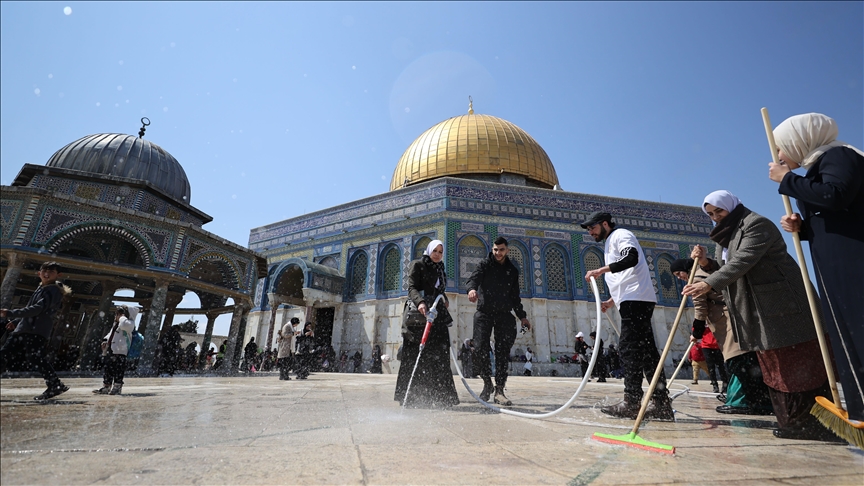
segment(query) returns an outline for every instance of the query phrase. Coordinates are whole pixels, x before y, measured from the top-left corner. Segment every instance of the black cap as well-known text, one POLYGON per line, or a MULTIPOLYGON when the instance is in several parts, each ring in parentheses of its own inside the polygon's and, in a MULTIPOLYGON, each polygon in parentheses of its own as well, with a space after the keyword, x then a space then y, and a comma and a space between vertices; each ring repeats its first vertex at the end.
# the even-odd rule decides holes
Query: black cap
POLYGON ((599 211, 591 214, 586 221, 579 225, 584 229, 602 222, 602 221, 606 221, 611 223, 612 217, 610 213, 606 212, 599 211))
POLYGON ((679 271, 688 272, 691 270, 694 260, 688 258, 686 259, 678 259, 671 263, 670 268, 673 273, 679 271))

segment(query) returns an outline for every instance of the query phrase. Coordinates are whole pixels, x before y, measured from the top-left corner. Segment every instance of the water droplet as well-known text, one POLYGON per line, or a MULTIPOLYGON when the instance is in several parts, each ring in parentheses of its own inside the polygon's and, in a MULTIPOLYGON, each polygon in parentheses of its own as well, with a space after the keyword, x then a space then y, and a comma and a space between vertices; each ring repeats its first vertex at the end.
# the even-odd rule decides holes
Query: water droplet
POLYGON ((34 91, 34 93, 36 96, 40 96, 41 90, 39 88, 35 88, 34 91))
POLYGON ((168 112, 168 107, 163 107, 163 112, 168 112))
POLYGON ((98 107, 102 105, 101 104, 100 102, 96 102, 96 106, 98 107))
POLYGON ((118 91, 122 91, 123 88, 122 85, 118 85, 117 88, 118 91))
POLYGON ((352 66, 352 70, 356 70, 356 66, 352 66))
POLYGON ((66 6, 65 8, 64 6, 63 13, 67 16, 68 16, 72 14, 72 8, 68 6, 66 6))
POLYGON ((175 42, 171 42, 170 45, 170 47, 174 48, 176 45, 176 43, 175 42))
POLYGON ((65 97, 64 96, 64 94, 65 93, 62 92, 58 93, 58 96, 61 98, 65 97))
POLYGON ((232 197, 232 199, 236 199, 237 198, 236 194, 234 194, 230 197, 232 197))
POLYGON ((410 108, 409 107, 405 107, 404 111, 407 113, 411 112, 410 111, 410 108))
POLYGON ((104 317, 105 316, 105 312, 104 311, 100 311, 99 314, 100 317, 104 317))
POLYGON ((123 65, 124 63, 123 59, 122 61, 121 59, 119 62, 119 65, 123 65))
POLYGON ((53 74, 49 74, 48 77, 49 79, 53 79, 53 74))

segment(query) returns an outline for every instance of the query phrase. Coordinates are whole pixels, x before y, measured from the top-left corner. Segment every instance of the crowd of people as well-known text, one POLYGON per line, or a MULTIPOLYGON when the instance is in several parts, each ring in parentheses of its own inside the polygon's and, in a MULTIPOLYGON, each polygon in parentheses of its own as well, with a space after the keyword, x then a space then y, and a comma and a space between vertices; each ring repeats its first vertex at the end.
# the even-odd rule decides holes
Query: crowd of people
MULTIPOLYGON (((864 154, 860 150, 837 140, 837 123, 825 115, 813 113, 789 117, 774 130, 779 163, 769 163, 769 178, 779 184, 779 193, 795 198, 800 212, 779 217, 780 227, 809 242, 822 309, 809 308, 805 278, 787 249, 780 229, 769 219, 748 209, 731 191, 719 190, 707 194, 700 207, 715 225, 709 236, 717 245, 712 257, 706 247, 696 245, 689 256, 671 264, 674 276, 687 282, 693 269, 694 280, 683 287, 682 295, 692 297, 696 316, 691 327, 693 383, 698 383, 699 369, 705 369, 721 405, 715 410, 721 414, 774 415, 778 425, 773 434, 780 438, 834 441, 839 440, 809 413, 817 396, 832 396, 825 366, 836 366, 843 389, 849 420, 864 421, 864 382, 861 359, 864 348, 864 287, 860 279, 864 268, 864 154), (834 363, 824 363, 813 315, 824 321, 834 363), (800 167, 807 172, 802 176, 792 171, 800 167)), ((574 357, 559 357, 558 362, 579 361, 584 380, 592 353, 599 353, 593 375, 600 383, 610 376, 624 378, 624 395, 619 402, 603 406, 601 412, 617 418, 635 419, 642 405, 643 383, 652 381, 660 357, 651 322, 657 299, 644 253, 634 233, 618 226, 610 213, 598 211, 580 224, 596 242, 604 244, 604 266, 585 272, 585 280, 604 278, 610 297, 601 303, 602 313, 615 306, 621 316, 618 348, 596 340, 590 347, 581 332, 575 335, 574 357)), ((393 398, 405 407, 446 408, 460 404, 449 362, 451 316, 449 312, 443 241, 433 240, 420 258, 410 262, 399 357, 401 361, 393 398)), ((494 239, 491 253, 477 264, 467 281, 467 299, 476 305, 472 337, 464 341, 458 354, 466 377, 479 376, 484 384, 479 399, 503 406, 513 405, 505 393, 512 348, 518 332, 532 330, 519 296, 519 270, 508 258, 508 241, 500 236, 494 239)), ((68 391, 44 356, 53 318, 67 289, 57 282, 61 267, 50 261, 39 268, 40 285, 24 309, 0 309, 0 316, 19 319, 6 327, 13 333, 0 350, 3 371, 11 360, 24 359, 43 374, 48 389, 35 399, 43 401, 68 391)), ((334 347, 316 340, 313 325, 294 318, 278 331, 277 349, 261 350, 252 338, 244 349, 243 372, 279 370, 281 379, 289 381, 292 369, 300 380, 317 371, 362 372, 363 353, 342 350, 337 362, 334 347)), ((122 305, 103 344, 104 379, 98 394, 119 394, 134 348, 134 314, 122 305)), ((175 325, 160 334, 156 360, 159 372, 171 375, 178 369, 196 369, 199 358, 193 342, 184 349, 175 325)), ((662 366, 644 416, 650 420, 671 421, 675 418, 662 366)), ((379 374, 390 359, 375 345, 368 369, 379 374)), ((532 375, 534 353, 529 349, 524 355, 523 374, 532 375)), ((213 368, 224 367, 226 341, 219 348, 213 368)))

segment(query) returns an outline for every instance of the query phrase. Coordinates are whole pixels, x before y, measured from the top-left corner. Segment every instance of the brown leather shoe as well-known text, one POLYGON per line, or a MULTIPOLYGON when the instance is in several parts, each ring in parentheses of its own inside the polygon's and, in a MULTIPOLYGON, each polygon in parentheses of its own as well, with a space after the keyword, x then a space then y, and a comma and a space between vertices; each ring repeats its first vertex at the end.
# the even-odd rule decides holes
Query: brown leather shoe
POLYGON ((639 405, 630 403, 624 400, 616 404, 602 407, 599 409, 605 414, 620 418, 634 419, 637 417, 640 407, 639 405))

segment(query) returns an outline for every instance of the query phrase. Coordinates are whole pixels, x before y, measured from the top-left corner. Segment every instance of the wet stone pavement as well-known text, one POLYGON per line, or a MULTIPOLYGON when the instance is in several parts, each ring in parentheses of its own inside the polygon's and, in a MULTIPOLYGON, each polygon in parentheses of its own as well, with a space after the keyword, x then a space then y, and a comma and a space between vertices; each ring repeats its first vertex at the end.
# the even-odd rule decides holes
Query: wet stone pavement
MULTIPOLYGON (((592 433, 626 434, 633 421, 610 418, 599 412, 599 403, 618 399, 624 391, 621 380, 589 384, 572 407, 554 418, 537 420, 489 412, 474 401, 456 377, 462 404, 447 411, 402 410, 392 398, 396 374, 314 374, 307 380, 279 381, 275 373, 252 376, 220 377, 128 378, 122 396, 98 396, 90 392, 100 386, 100 378, 65 378, 72 390, 44 404, 31 400, 45 388, 36 378, 3 379, 0 386, 0 480, 4 486, 23 484, 668 484, 739 484, 864 485, 864 453, 844 444, 775 439, 772 434, 774 417, 719 415, 714 409, 719 403, 706 383, 675 399, 676 423, 645 422, 639 432, 641 438, 677 447, 675 457, 591 440, 592 433)), ((508 395, 519 412, 548 412, 563 405, 575 391, 581 379, 514 376, 508 383, 508 395)), ((468 380, 476 390, 480 380, 468 380)))

